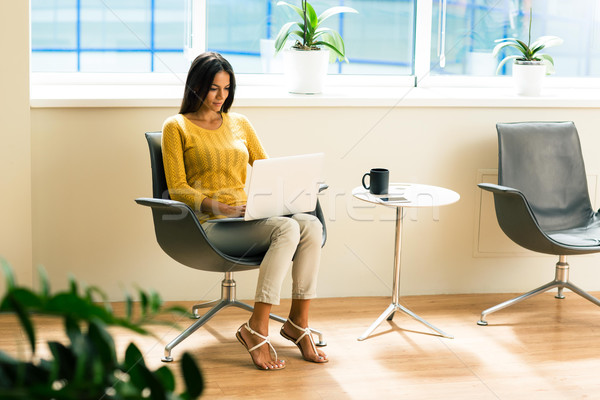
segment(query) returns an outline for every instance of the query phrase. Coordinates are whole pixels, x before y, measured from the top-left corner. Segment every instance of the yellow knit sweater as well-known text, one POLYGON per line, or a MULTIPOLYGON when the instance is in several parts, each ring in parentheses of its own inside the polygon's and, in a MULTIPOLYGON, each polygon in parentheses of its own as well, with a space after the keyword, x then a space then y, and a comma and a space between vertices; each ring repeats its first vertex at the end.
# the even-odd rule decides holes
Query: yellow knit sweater
POLYGON ((247 203, 247 196, 244 190, 247 165, 252 165, 255 160, 268 158, 252 126, 245 116, 235 113, 222 113, 223 121, 221 126, 215 130, 203 129, 180 114, 168 118, 163 125, 162 145, 164 166, 167 184, 171 199, 186 203, 195 211, 201 223, 216 216, 201 212, 201 203, 207 197, 229 205, 241 205, 247 203))

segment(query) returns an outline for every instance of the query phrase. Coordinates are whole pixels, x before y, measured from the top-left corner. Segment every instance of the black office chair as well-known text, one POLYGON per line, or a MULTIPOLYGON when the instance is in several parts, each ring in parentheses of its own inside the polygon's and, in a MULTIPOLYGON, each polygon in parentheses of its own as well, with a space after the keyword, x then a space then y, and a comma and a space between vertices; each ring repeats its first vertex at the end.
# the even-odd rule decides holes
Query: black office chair
POLYGON ((497 124, 499 153, 498 184, 478 184, 479 187, 493 193, 497 218, 501 228, 508 237, 520 246, 536 252, 558 255, 554 280, 527 293, 482 311, 478 325, 487 325, 485 316, 553 288, 558 288, 556 298, 563 299, 563 289, 567 288, 599 306, 600 301, 569 281, 569 266, 566 255, 586 254, 600 252, 600 215, 592 209, 588 191, 585 169, 577 130, 572 122, 524 122, 497 124))
MULTIPOLYGON (((253 307, 236 299, 236 283, 234 279, 234 272, 258 269, 264 255, 248 257, 232 257, 220 251, 211 244, 192 209, 182 202, 170 200, 164 170, 161 144, 162 132, 149 132, 145 134, 149 146, 152 172, 153 198, 139 198, 135 200, 138 204, 151 207, 154 221, 155 232, 157 240, 162 249, 171 257, 183 265, 200 270, 224 273, 221 290, 221 298, 192 306, 193 315, 199 319, 173 340, 166 345, 162 361, 167 362, 174 361, 170 354, 173 348, 212 318, 221 309, 232 306, 238 307, 253 312, 253 307), (200 317, 199 309, 213 307, 200 317)), ((326 240, 325 220, 318 200, 315 213, 323 226, 323 246, 326 240)), ((322 346, 326 345, 321 332, 311 329, 319 338, 317 345, 322 346)), ((271 313, 270 318, 283 323, 286 319, 271 313)), ((320 191, 326 189, 328 185, 321 185, 320 191)))

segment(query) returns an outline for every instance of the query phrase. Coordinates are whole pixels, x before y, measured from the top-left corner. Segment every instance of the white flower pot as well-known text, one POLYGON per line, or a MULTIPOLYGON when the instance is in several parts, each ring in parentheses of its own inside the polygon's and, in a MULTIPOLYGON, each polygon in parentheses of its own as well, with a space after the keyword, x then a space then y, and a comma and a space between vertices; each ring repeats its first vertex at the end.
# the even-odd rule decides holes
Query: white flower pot
POLYGON ((525 96, 538 96, 541 94, 544 77, 546 74, 546 66, 542 62, 530 61, 532 62, 518 61, 513 64, 513 68, 512 72, 514 84, 518 95, 525 96))
POLYGON ((322 93, 324 82, 328 67, 329 59, 329 52, 327 49, 315 50, 299 50, 291 48, 284 50, 283 56, 284 64, 284 73, 287 90, 292 93, 311 94, 322 93))

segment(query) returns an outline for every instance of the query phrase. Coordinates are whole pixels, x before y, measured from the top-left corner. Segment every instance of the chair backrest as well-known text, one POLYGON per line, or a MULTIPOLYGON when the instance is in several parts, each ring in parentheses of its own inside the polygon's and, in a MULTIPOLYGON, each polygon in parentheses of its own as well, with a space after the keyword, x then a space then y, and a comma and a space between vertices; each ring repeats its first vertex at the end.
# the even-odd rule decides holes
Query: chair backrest
POLYGON ((156 132, 147 132, 145 136, 149 146, 150 154, 152 176, 153 194, 154 198, 170 199, 164 170, 162 154, 162 134, 161 130, 156 132))
POLYGON ((517 189, 524 193, 541 228, 545 231, 555 231, 580 226, 588 221, 593 212, 590 201, 584 164, 578 134, 573 122, 525 122, 521 123, 497 123, 499 157, 498 184, 517 189))

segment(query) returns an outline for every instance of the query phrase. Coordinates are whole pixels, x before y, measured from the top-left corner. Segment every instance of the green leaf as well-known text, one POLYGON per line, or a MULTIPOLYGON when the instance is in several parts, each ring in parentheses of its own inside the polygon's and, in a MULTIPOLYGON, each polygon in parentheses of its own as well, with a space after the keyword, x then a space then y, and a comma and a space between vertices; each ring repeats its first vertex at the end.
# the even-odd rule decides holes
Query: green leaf
POLYGON ((514 55, 512 56, 508 56, 503 59, 499 64, 497 68, 496 73, 497 74, 499 73, 501 69, 504 64, 511 60, 515 60, 521 58, 521 56, 518 56, 514 55))
POLYGON ((354 13, 358 14, 358 11, 353 8, 345 6, 335 6, 337 7, 332 7, 324 11, 318 18, 319 25, 320 24, 324 22, 324 21, 334 15, 336 15, 342 13, 354 13))
POLYGON ((48 276, 45 270, 42 266, 38 266, 38 272, 40 283, 41 296, 44 298, 48 298, 50 295, 50 286, 48 276))
MULTIPOLYGON (((39 311, 42 307, 43 303, 41 298, 34 292, 27 288, 17 286, 11 290, 8 294, 12 296, 13 300, 17 302, 28 312, 39 311)), ((5 310, 3 304, 2 310, 8 311, 11 309, 5 310)))
POLYGON ((296 30, 290 31, 290 35, 295 35, 298 39, 299 43, 303 41, 303 25, 299 24, 298 25, 300 28, 300 30, 296 30))
POLYGON ((77 320, 89 320, 93 317, 96 317, 107 323, 113 323, 117 320, 110 312, 99 306, 88 302, 77 294, 72 292, 64 292, 56 295, 49 299, 46 305, 46 312, 61 315, 68 315, 77 320))
POLYGON ((546 47, 544 45, 540 45, 536 47, 532 47, 531 51, 531 55, 534 56, 536 53, 546 47))
POLYGON ((166 313, 170 313, 178 315, 191 317, 192 315, 187 309, 181 306, 172 306, 165 308, 163 311, 166 313))
POLYGON ((330 58, 330 62, 335 62, 336 59, 347 62, 347 59, 345 55, 345 48, 343 40, 339 34, 335 31, 329 28, 319 28, 315 36, 322 38, 317 44, 325 46, 333 50, 330 58))
POLYGON ((85 289, 85 295, 87 299, 91 302, 95 301, 94 300, 94 295, 97 295, 101 298, 102 302, 107 302, 109 301, 108 297, 104 291, 100 288, 97 286, 90 286, 85 289))
POLYGON ((493 42, 497 43, 510 42, 516 42, 516 39, 512 37, 509 37, 505 38, 497 39, 493 42))
POLYGON ((1 258, 0 259, 0 263, 2 267, 3 272, 5 276, 6 281, 7 291, 8 291, 12 289, 16 286, 16 282, 14 274, 11 268, 5 259, 1 258))
POLYGON ((141 307, 141 315, 143 319, 147 314, 148 312, 149 303, 149 299, 147 295, 143 290, 139 289, 138 292, 140 297, 141 307))
POLYGON ((512 38, 508 38, 499 42, 494 48, 492 52, 493 57, 497 57, 500 51, 505 48, 508 47, 514 47, 518 49, 520 49, 517 44, 516 40, 512 38))
POLYGON ((79 342, 82 337, 82 333, 80 328, 78 322, 69 316, 65 316, 65 331, 73 347, 77 342, 79 342))
POLYGON ((132 319, 133 309, 133 301, 129 293, 126 293, 125 298, 125 308, 126 314, 125 316, 126 320, 130 320, 132 319))
POLYGON ((81 357, 85 357, 87 353, 83 352, 76 355, 68 348, 61 343, 52 341, 53 342, 48 342, 48 346, 53 356, 54 360, 53 367, 56 373, 55 379, 65 379, 69 381, 73 380, 75 376, 78 361, 81 357))
POLYGON ((326 33, 330 32, 334 32, 334 30, 330 28, 324 27, 320 27, 322 28, 318 28, 315 32, 314 39, 316 39, 326 33))
POLYGON ((163 366, 153 373, 161 383, 164 389, 168 391, 173 392, 175 388, 176 383, 175 378, 171 370, 167 366, 163 366))
POLYGON ((304 17, 302 9, 294 5, 288 3, 284 1, 279 1, 277 4, 277 6, 286 6, 292 9, 299 15, 302 20, 304 19, 304 17))
POLYGON ((537 56, 543 61, 546 66, 546 75, 550 75, 554 73, 555 71, 553 58, 549 55, 545 54, 541 54, 537 56))
POLYGON ((311 45, 308 43, 312 43, 312 36, 317 28, 319 23, 317 14, 314 9, 310 3, 306 2, 307 19, 309 23, 307 31, 308 31, 307 40, 308 41, 304 44, 307 45, 311 45))
POLYGON ((539 38, 532 44, 532 48, 533 47, 543 44, 546 48, 557 46, 563 44, 563 40, 560 38, 556 36, 543 36, 539 38))
POLYGON ((150 290, 149 294, 150 294, 149 298, 150 302, 150 309, 152 314, 156 314, 159 313, 163 303, 159 293, 153 290, 150 290))
POLYGON ((150 400, 167 400, 167 397, 164 388, 162 384, 155 375, 148 369, 145 366, 143 369, 145 377, 146 382, 150 390, 150 400))
MULTIPOLYGON (((146 388, 150 388, 150 399, 159 400, 166 400, 164 387, 161 380, 150 371, 146 366, 142 355, 138 348, 131 342, 126 351, 124 366, 125 372, 131 377, 131 383, 141 391, 146 388)), ((160 372, 160 377, 164 377, 164 372, 160 372)))
POLYGON ((139 364, 146 365, 142 354, 135 344, 130 343, 126 350, 125 356, 124 365, 127 369, 129 369, 139 364))
POLYGON ((17 315, 22 327, 25 331, 27 337, 29 341, 32 352, 35 354, 36 346, 36 337, 34 328, 30 318, 28 312, 23 304, 22 304, 15 298, 14 293, 19 289, 15 289, 7 294, 8 303, 12 309, 17 315))
POLYGON ((295 21, 285 24, 281 29, 276 38, 275 43, 275 47, 276 53, 282 50, 287 41, 290 34, 291 34, 290 30, 292 26, 296 25, 295 21))
POLYGON ((345 54, 346 54, 344 42, 342 38, 338 32, 336 31, 330 31, 326 36, 327 37, 328 35, 331 40, 326 40, 328 41, 333 45, 335 46, 339 53, 343 55, 345 59, 345 54))
POLYGON ((76 384, 85 384, 90 383, 85 380, 89 378, 88 374, 89 370, 93 361, 93 356, 87 351, 86 346, 82 346, 84 351, 78 351, 76 354, 76 365, 73 380, 76 384))
POLYGON ((102 323, 98 321, 90 321, 88 329, 88 336, 91 343, 96 351, 95 353, 102 363, 106 371, 113 371, 117 365, 117 359, 114 340, 108 331, 107 331, 102 323))
POLYGON ((344 54, 341 54, 339 50, 333 45, 329 42, 324 40, 315 43, 321 46, 324 46, 331 50, 335 56, 334 60, 338 59, 341 61, 346 61, 346 58, 344 54))
POLYGON ((78 286, 77 282, 73 276, 69 276, 69 282, 70 292, 74 294, 77 294, 78 292, 78 286))
POLYGON ((183 354, 181 361, 181 367, 186 388, 187 393, 191 399, 195 399, 199 397, 202 393, 204 388, 204 384, 203 377, 200 370, 197 365, 193 358, 188 352, 183 354))
POLYGON ((143 376, 142 367, 146 368, 145 367, 145 362, 142 354, 136 346, 132 343, 130 343, 126 350, 125 355, 125 359, 123 365, 124 371, 131 377, 131 381, 135 386, 141 390, 147 386, 145 381, 145 377, 143 376))
POLYGON ((519 45, 520 49, 523 53, 525 55, 529 54, 530 50, 529 46, 525 43, 522 41, 518 39, 516 39, 516 41, 519 45))
MULTIPOLYGON (((118 326, 124 328, 125 328, 142 335, 152 335, 152 333, 150 332, 142 326, 140 326, 139 322, 133 323, 129 321, 119 319, 115 319, 111 321, 110 320, 110 325, 118 326)), ((144 321, 145 324, 149 321, 144 321)))

